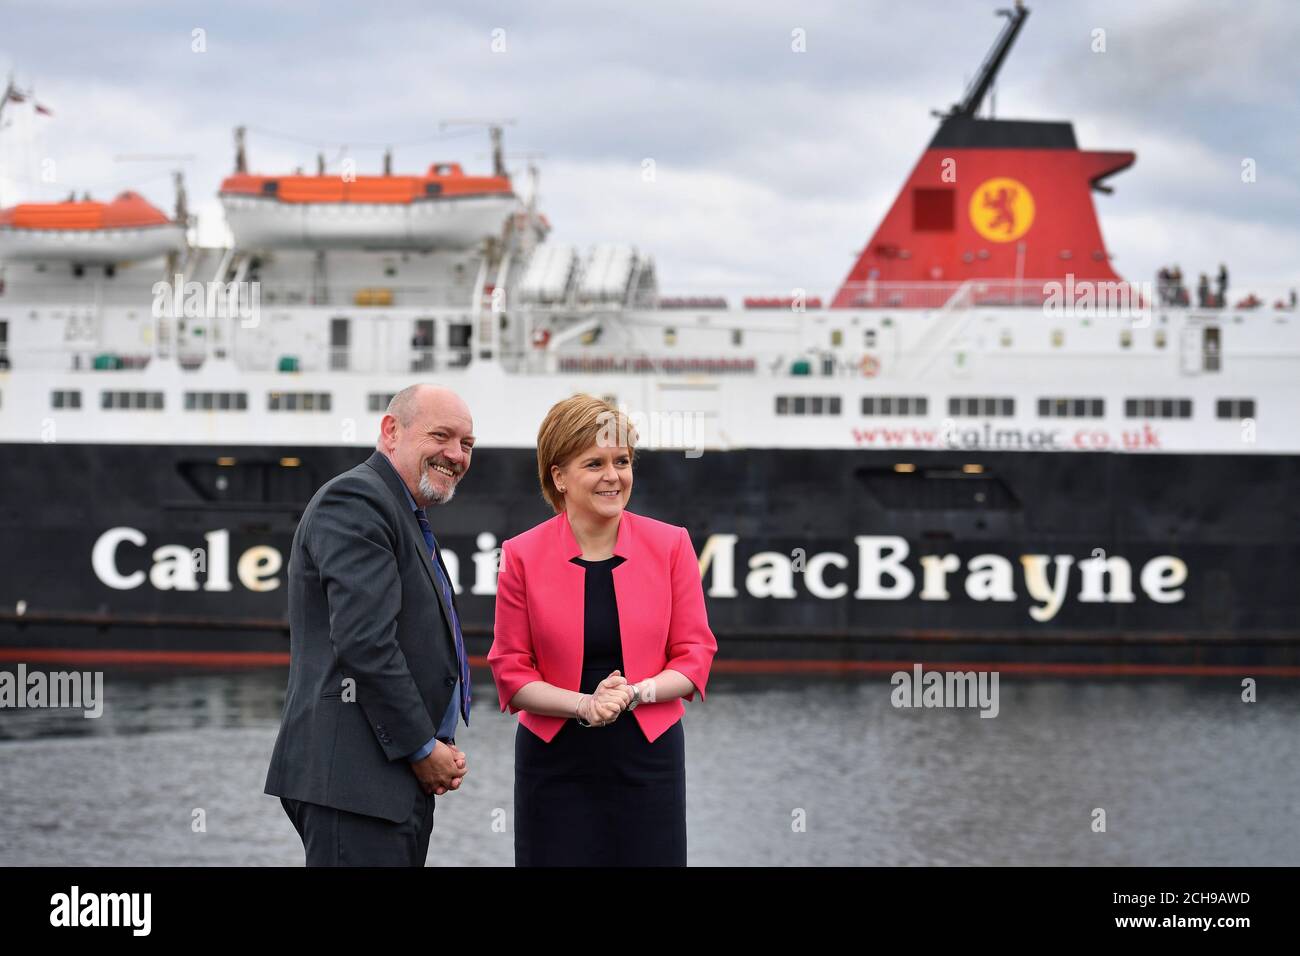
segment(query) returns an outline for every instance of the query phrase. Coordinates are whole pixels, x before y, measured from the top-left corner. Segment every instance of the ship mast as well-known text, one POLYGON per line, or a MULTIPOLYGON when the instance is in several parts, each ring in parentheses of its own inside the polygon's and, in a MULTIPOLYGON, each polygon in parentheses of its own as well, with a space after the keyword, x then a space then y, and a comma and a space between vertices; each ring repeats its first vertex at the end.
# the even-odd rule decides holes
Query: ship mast
POLYGON ((5 107, 11 98, 11 95, 17 93, 16 87, 14 86, 12 73, 10 73, 4 90, 0 97, 0 120, 2 120, 5 107))
POLYGON ((234 129, 235 153, 235 174, 242 174, 247 173, 247 165, 245 144, 246 128, 243 126, 239 126, 234 129))
POLYGON ((488 127, 492 147, 493 175, 499 177, 507 176, 504 161, 503 136, 503 125, 515 125, 516 119, 453 119, 443 121, 438 125, 441 131, 451 126, 466 125, 488 127))
POLYGON ((1014 9, 999 9, 996 14, 1008 18, 1002 31, 982 63, 975 77, 968 86, 960 103, 954 105, 947 115, 973 118, 996 79, 997 74, 1006 58, 1014 41, 1030 13, 1020 0, 1016 0, 1014 9))

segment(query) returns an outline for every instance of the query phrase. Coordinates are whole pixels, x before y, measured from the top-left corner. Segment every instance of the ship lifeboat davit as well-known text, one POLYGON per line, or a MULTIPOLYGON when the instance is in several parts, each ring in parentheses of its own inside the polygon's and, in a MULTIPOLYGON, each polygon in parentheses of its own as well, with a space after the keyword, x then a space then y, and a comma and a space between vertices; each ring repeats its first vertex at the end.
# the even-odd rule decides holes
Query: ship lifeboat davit
POLYGON ((84 263, 113 263, 147 259, 185 247, 185 228, 135 192, 126 191, 109 203, 91 200, 20 204, 0 211, 0 261, 61 259, 84 263))
POLYGON ((498 234, 518 203, 508 176, 467 176, 457 163, 432 164, 425 176, 385 175, 381 176, 303 175, 274 176, 237 173, 224 180, 220 193, 229 227, 236 242, 243 247, 422 249, 472 247, 486 237, 498 234))

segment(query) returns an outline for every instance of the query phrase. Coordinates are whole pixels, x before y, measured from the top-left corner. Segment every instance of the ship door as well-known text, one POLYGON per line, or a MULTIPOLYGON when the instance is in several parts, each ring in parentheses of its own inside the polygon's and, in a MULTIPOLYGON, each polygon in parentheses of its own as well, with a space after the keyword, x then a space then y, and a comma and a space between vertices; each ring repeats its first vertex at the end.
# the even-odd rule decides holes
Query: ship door
POLYGON ((330 328, 330 367, 332 371, 346 371, 349 366, 350 320, 346 318, 338 317, 331 319, 330 328))
POLYGON ((451 322, 448 326, 448 349, 450 357, 449 363, 451 367, 464 367, 469 365, 472 357, 471 350, 471 337, 472 327, 470 323, 451 322))
POLYGON ((1198 374, 1204 372, 1219 372, 1221 368, 1221 331, 1219 326, 1194 326, 1190 325, 1184 328, 1182 348, 1182 370, 1184 374, 1198 374))
POLYGON ((411 373, 429 372, 434 371, 435 319, 416 319, 413 324, 413 334, 411 344, 411 373))
POLYGON ((1216 326, 1207 326, 1204 330, 1204 335, 1202 345, 1202 369, 1207 372, 1219 372, 1221 365, 1220 336, 1220 328, 1216 326))

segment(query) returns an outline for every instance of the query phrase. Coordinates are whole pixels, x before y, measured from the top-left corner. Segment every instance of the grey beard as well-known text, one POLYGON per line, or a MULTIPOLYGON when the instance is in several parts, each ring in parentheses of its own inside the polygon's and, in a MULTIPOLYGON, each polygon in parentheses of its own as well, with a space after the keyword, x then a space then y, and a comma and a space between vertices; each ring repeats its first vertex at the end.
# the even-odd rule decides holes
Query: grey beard
POLYGON ((439 505, 448 503, 454 497, 456 486, 454 481, 450 489, 444 496, 434 488, 426 472, 422 472, 418 487, 424 505, 439 505))

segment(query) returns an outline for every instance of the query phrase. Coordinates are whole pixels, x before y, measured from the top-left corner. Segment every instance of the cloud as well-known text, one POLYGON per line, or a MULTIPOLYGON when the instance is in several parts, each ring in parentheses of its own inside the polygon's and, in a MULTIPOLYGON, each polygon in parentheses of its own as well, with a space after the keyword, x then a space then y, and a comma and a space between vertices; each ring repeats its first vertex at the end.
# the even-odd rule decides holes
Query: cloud
MULTIPOLYGON (((56 109, 55 119, 0 132, 0 184, 5 197, 54 198, 72 187, 104 193, 135 184, 160 207, 171 208, 170 162, 119 162, 121 154, 183 155, 191 204, 210 218, 218 185, 232 167, 231 127, 247 124, 251 165, 261 172, 313 167, 322 143, 331 163, 351 154, 363 170, 378 170, 382 144, 396 144, 396 168, 416 171, 445 158, 484 170, 488 145, 482 130, 455 130, 440 138, 439 120, 456 117, 509 118, 508 151, 541 151, 543 208, 565 242, 630 241, 655 256, 664 289, 687 291, 717 283, 759 292, 801 287, 827 294, 844 276, 936 128, 929 111, 957 100, 1001 25, 990 4, 850 2, 611 5, 590 0, 528 5, 495 2, 434 8, 412 2, 379 7, 193 3, 101 5, 63 0, 57 5, 22 3, 7 26, 0 66, 12 65, 56 109), (56 158, 60 182, 40 184, 32 157, 56 158), (654 160, 658 179, 651 189, 639 178, 645 159, 654 160), (194 29, 206 30, 207 53, 192 52, 194 29), (798 30, 808 52, 791 49, 798 30)), ((1074 120, 1084 149, 1134 149, 1139 162, 1113 181, 1115 196, 1097 198, 1103 229, 1125 275, 1142 279, 1167 262, 1219 261, 1291 269, 1300 256, 1295 159, 1300 149, 1298 59, 1290 48, 1300 17, 1295 5, 1094 1, 1035 7, 997 85, 998 116, 1074 120), (1256 160, 1258 182, 1240 183, 1242 158, 1256 160), (1092 52, 1096 28, 1106 29, 1106 53, 1092 52), (1188 234, 1191 222, 1215 232, 1188 234)))

